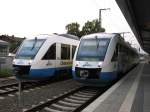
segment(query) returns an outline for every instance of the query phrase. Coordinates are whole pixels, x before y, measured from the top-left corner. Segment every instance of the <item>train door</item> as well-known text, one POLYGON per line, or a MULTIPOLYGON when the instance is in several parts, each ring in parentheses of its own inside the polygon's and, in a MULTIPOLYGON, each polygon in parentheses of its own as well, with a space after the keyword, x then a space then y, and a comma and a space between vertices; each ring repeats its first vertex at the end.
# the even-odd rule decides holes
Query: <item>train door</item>
POLYGON ((60 66, 65 69, 71 67, 72 63, 71 56, 71 45, 65 44, 61 44, 61 52, 60 56, 61 54, 61 59, 60 66))
POLYGON ((118 45, 116 45, 115 52, 114 50, 113 56, 111 60, 111 63, 112 61, 114 71, 117 71, 118 67, 117 64, 118 66, 118 59, 117 61, 118 57, 118 45))
POLYGON ((123 57, 122 52, 122 45, 120 44, 118 44, 118 60, 117 58, 118 62, 118 67, 117 68, 119 73, 123 72, 122 69, 123 71, 122 59, 122 55, 123 57))
POLYGON ((61 57, 61 43, 57 43, 56 46, 56 65, 55 65, 57 69, 57 72, 61 66, 60 67, 61 57))
POLYGON ((68 68, 70 67, 71 61, 70 63, 71 55, 71 50, 70 45, 59 43, 57 43, 56 48, 56 75, 57 73, 56 77, 57 75, 60 79, 60 77, 64 77, 64 74, 65 76, 67 71, 68 73, 68 68))
POLYGON ((123 45, 120 44, 119 47, 119 57, 118 62, 119 72, 124 73, 125 73, 126 69, 127 70, 128 56, 126 52, 127 52, 127 47, 123 45))

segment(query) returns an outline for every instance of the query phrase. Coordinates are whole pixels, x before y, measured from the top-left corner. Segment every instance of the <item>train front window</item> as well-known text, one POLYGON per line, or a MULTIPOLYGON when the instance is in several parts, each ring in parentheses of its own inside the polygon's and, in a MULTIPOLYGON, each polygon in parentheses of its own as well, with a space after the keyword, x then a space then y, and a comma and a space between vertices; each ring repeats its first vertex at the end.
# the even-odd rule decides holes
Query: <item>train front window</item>
POLYGON ((16 56, 17 59, 33 59, 37 53, 38 51, 41 47, 45 40, 46 39, 34 39, 32 40, 25 40, 23 43, 16 56))
POLYGON ((76 59, 78 61, 102 61, 104 60, 107 49, 107 48, 109 44, 110 39, 104 38, 102 38, 98 39, 100 38, 97 38, 93 39, 85 39, 81 40, 79 48, 76 59))

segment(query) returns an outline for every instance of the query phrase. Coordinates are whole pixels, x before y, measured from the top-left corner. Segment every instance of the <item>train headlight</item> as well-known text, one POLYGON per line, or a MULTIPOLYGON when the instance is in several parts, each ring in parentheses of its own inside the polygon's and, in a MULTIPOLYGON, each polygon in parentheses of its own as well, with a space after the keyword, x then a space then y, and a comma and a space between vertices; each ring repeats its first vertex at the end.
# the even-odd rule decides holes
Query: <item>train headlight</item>
POLYGON ((13 64, 15 64, 15 58, 12 63, 13 64))
POLYGON ((32 64, 32 60, 29 60, 28 64, 31 65, 32 64))
POLYGON ((102 65, 102 62, 99 62, 98 65, 99 69, 102 65))
POLYGON ((77 63, 76 61, 75 67, 78 67, 79 65, 78 61, 77 63))

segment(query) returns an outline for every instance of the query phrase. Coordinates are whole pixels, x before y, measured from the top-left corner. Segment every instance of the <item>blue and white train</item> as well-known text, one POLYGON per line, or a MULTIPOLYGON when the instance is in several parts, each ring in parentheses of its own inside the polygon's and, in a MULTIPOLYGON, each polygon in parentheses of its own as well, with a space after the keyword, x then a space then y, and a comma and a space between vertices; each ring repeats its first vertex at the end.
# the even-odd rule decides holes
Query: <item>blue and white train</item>
POLYGON ((32 39, 25 39, 20 47, 17 52, 15 57, 13 61, 13 65, 14 71, 15 74, 18 79, 23 79, 40 80, 47 79, 51 77, 56 75, 59 71, 66 71, 71 72, 72 62, 76 47, 77 46, 79 42, 79 38, 75 36, 67 34, 55 34, 51 35, 43 34, 44 35, 40 35, 32 39))
POLYGON ((78 81, 85 84, 92 85, 104 85, 108 84, 113 81, 119 78, 121 74, 127 72, 132 67, 136 64, 137 64, 139 60, 138 58, 138 54, 135 49, 131 47, 129 43, 125 42, 123 38, 119 35, 121 34, 111 33, 97 33, 88 35, 82 37, 75 53, 75 55, 73 61, 73 65, 72 70, 73 78, 78 81))

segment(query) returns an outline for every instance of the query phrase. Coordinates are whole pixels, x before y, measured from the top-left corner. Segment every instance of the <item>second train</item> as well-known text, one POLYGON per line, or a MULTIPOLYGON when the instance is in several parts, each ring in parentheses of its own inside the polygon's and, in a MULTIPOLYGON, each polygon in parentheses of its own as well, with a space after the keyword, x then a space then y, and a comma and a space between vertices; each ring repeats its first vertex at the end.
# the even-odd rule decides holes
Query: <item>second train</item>
POLYGON ((121 36, 120 34, 112 33, 97 33, 88 35, 82 37, 78 46, 74 57, 72 70, 73 76, 74 79, 82 83, 89 85, 98 85, 96 86, 102 85, 106 85, 114 81, 119 78, 122 74, 126 72, 139 62, 139 59, 138 54, 135 48, 132 48, 130 44, 126 42, 125 41, 121 36))

